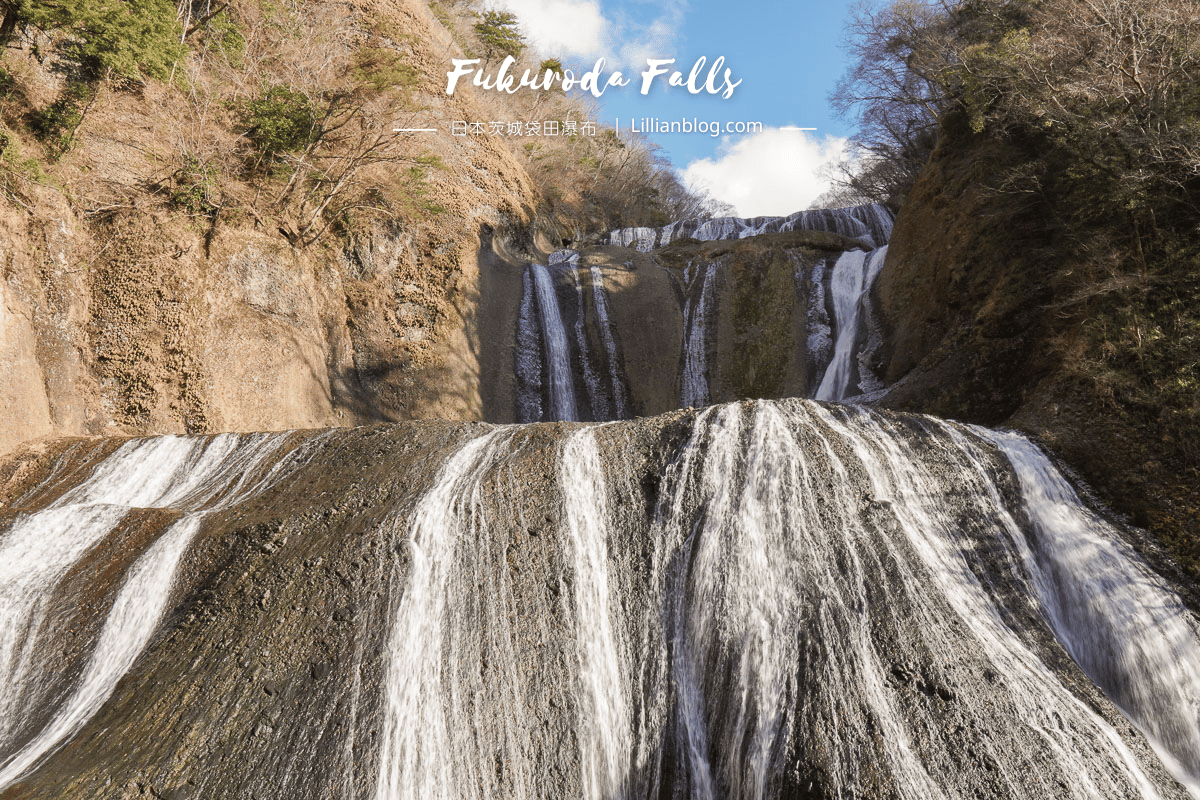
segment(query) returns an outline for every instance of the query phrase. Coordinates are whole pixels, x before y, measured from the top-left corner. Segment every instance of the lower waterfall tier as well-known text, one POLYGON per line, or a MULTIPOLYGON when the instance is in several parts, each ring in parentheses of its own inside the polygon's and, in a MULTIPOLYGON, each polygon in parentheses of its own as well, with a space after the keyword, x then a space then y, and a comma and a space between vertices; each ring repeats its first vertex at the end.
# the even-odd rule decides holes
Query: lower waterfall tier
POLYGON ((838 798, 1200 798, 1200 645, 1195 618, 1138 553, 1138 532, 1118 529, 1085 505, 1040 450, 1021 437, 915 416, 789 400, 748 402, 606 425, 412 424, 289 434, 65 442, 10 460, 0 471, 0 799, 22 798, 572 798, 838 798))

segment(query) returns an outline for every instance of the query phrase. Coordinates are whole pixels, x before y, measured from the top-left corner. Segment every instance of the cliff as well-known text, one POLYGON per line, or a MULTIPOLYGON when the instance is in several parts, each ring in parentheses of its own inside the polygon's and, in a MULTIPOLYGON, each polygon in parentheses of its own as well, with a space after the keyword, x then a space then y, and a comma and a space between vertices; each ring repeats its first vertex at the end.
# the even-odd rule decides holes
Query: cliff
MULTIPOLYGON (((435 134, 436 160, 414 172, 427 144, 408 142, 396 161, 376 164, 371 179, 391 204, 391 214, 342 218, 329 234, 308 245, 288 238, 289 210, 254 202, 282 185, 278 179, 241 180, 236 173, 181 176, 178 167, 190 151, 180 139, 232 141, 237 128, 211 97, 208 119, 199 119, 194 99, 217 67, 193 76, 192 94, 152 81, 134 90, 104 87, 75 134, 72 148, 50 163, 29 156, 43 147, 23 131, 21 114, 51 101, 65 84, 62 59, 40 63, 31 54, 48 42, 31 31, 7 57, 5 188, 0 217, 3 276, 0 287, 0 453, 30 439, 58 435, 271 430, 433 417, 471 419, 481 415, 478 321, 478 258, 480 229, 527 230, 537 201, 526 172, 510 149, 494 139, 435 134)), ((330 43, 332 55, 351 61, 371 25, 387 29, 408 70, 408 113, 448 130, 450 120, 488 117, 466 91, 449 98, 442 92, 444 52, 456 45, 425 3, 387 0, 342 8, 332 20, 351 40, 330 43)))
MULTIPOLYGON (((1057 164, 1033 141, 1002 143, 969 133, 960 119, 950 118, 937 149, 897 218, 886 265, 874 290, 888 335, 875 365, 893 386, 881 403, 887 407, 920 411, 987 425, 1009 425, 1035 435, 1083 476, 1106 504, 1152 532, 1194 576, 1200 574, 1200 504, 1195 493, 1200 477, 1200 395, 1197 391, 1194 355, 1200 323, 1195 236, 1182 235, 1170 248, 1153 249, 1151 236, 1129 241, 1127 221, 1119 217, 1079 222, 1097 198, 1070 176, 1070 162, 1057 164), (1019 195, 994 188, 1017 168, 1044 170, 1043 191, 1019 195)), ((1162 217, 1157 241, 1172 240, 1169 218, 1162 217)))

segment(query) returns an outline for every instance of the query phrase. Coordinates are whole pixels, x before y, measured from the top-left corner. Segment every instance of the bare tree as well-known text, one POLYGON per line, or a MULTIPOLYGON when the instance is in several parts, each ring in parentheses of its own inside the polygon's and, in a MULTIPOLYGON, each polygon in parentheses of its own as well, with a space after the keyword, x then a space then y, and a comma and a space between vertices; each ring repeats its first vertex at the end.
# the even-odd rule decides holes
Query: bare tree
MULTIPOLYGON (((845 42, 853 63, 829 97, 834 109, 857 124, 853 162, 888 163, 887 180, 860 182, 855 191, 885 202, 905 193, 932 151, 940 117, 950 101, 945 90, 949 68, 955 63, 952 16, 946 5, 918 0, 897 0, 881 7, 862 1, 854 10, 845 42)), ((885 177, 877 171, 874 178, 885 177)), ((850 174, 841 179, 850 182, 850 174)))

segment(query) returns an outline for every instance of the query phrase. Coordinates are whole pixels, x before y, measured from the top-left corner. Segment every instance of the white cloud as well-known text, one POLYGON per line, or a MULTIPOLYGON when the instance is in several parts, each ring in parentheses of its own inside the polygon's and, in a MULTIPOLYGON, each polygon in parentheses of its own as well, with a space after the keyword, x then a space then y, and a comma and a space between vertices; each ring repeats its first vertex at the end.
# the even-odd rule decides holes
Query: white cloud
POLYGON ((550 57, 594 56, 604 51, 612 24, 603 16, 598 0, 503 0, 495 4, 507 9, 517 16, 519 26, 526 37, 543 56, 550 57))
POLYGON ((663 4, 661 16, 644 25, 638 25, 626 22, 612 47, 619 45, 617 58, 622 66, 635 72, 645 69, 647 59, 660 59, 676 57, 674 39, 683 21, 686 4, 681 2, 663 4))
POLYGON ((719 149, 717 157, 694 160, 683 170, 682 179, 689 188, 705 191, 714 198, 732 204, 738 216, 786 215, 806 208, 829 187, 828 168, 845 158, 847 143, 845 139, 828 136, 819 140, 807 132, 766 127, 762 132, 745 136, 733 142, 726 140, 719 149))
POLYGON ((521 31, 542 57, 555 57, 565 59, 593 59, 603 56, 606 60, 606 69, 643 70, 646 58, 668 58, 674 55, 674 40, 684 18, 687 0, 675 0, 658 5, 660 15, 645 22, 624 14, 606 17, 601 0, 494 0, 490 5, 508 10, 516 15, 521 31))

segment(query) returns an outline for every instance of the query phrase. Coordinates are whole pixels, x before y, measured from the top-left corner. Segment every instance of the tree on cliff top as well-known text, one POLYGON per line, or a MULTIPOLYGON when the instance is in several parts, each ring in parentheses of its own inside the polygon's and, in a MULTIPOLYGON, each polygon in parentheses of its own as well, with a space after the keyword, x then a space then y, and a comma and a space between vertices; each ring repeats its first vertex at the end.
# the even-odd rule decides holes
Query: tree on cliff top
POLYGON ((173 67, 186 53, 174 5, 168 0, 12 0, 3 7, 4 18, 0 25, 0 44, 5 46, 18 25, 33 26, 48 33, 61 51, 79 64, 79 73, 70 79, 56 100, 35 114, 35 127, 43 139, 60 154, 69 149, 85 116, 96 100, 101 84, 106 81, 140 81, 150 78, 166 79, 173 67))
POLYGON ((960 0, 948 3, 919 0, 893 0, 883 6, 860 5, 850 30, 849 47, 854 63, 830 98, 837 109, 858 122, 857 143, 861 150, 892 165, 892 173, 882 186, 867 186, 881 200, 903 196, 935 145, 941 121, 951 112, 963 113, 974 132, 1001 138, 1038 136, 1067 157, 1104 178, 1123 203, 1140 203, 1148 193, 1165 191, 1188 203, 1186 187, 1200 178, 1200 13, 1192 0, 960 0))
POLYGON ((1 30, 22 23, 32 25, 60 37, 91 79, 120 78, 140 80, 144 77, 167 79, 172 67, 185 53, 174 4, 168 0, 17 0, 6 8, 1 30))
POLYGON ((474 29, 486 51, 488 59, 507 56, 518 57, 525 48, 525 41, 518 28, 516 16, 511 13, 491 10, 483 12, 479 22, 474 25, 474 29))

